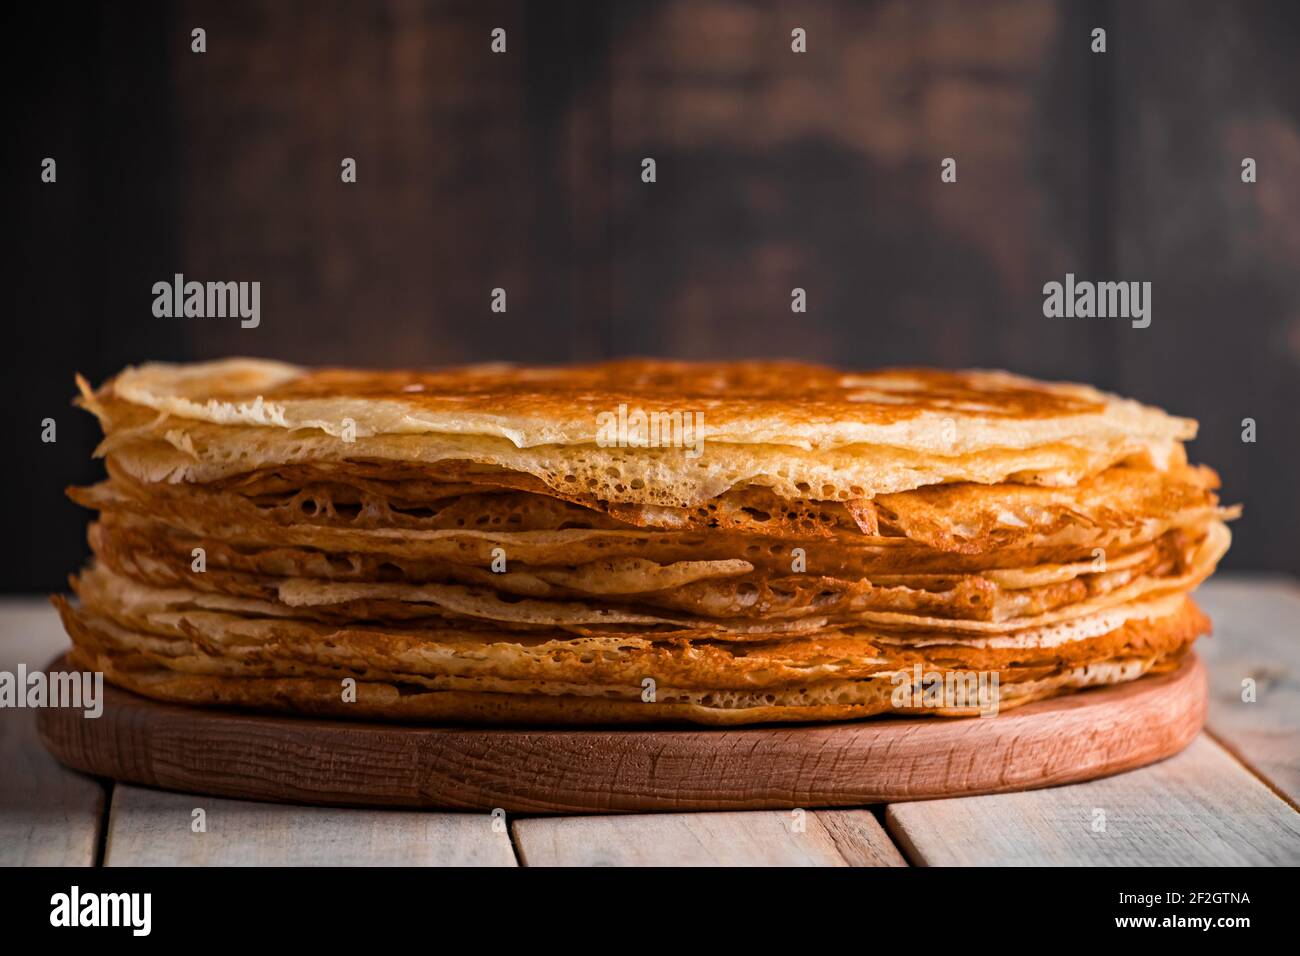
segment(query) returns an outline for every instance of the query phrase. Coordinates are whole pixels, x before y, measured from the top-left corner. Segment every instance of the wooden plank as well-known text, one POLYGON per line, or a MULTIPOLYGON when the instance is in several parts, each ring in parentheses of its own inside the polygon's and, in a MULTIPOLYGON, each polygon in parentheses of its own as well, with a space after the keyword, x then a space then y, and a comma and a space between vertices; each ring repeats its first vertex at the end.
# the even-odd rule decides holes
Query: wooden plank
POLYGON ((922 865, 1300 865, 1300 816, 1211 739, 1203 735, 1183 753, 1157 765, 1114 777, 1063 788, 888 806, 885 825, 911 862, 922 865))
POLYGON ((869 810, 820 811, 788 811, 656 814, 625 816, 534 818, 515 821, 512 826, 521 861, 527 866, 791 866, 906 865, 903 859, 869 810))
POLYGON ((1215 622, 1214 637, 1197 645, 1210 673, 1210 704, 1208 727, 1211 734, 1294 806, 1300 806, 1300 585, 1293 578, 1252 575, 1223 575, 1207 583, 1196 593, 1196 599, 1215 622), (1242 701, 1245 680, 1254 681, 1255 702, 1242 701))
POLYGON ((515 860, 506 829, 487 814, 428 813, 289 806, 172 793, 122 785, 114 789, 105 849, 105 866, 245 865, 468 866, 514 866, 515 860), (196 809, 202 809, 205 831, 195 833, 196 809))
POLYGON ((874 815, 867 810, 822 810, 813 814, 816 822, 824 826, 834 842, 839 853, 850 866, 906 866, 907 862, 874 815))
MULTIPOLYGON (((42 746, 36 733, 36 711, 22 709, 2 709, 0 717, 0 865, 85 866, 95 864, 106 796, 104 788, 94 779, 64 768, 42 746)), ((42 599, 0 600, 0 669, 15 674, 20 663, 31 669, 42 668, 69 643, 52 608, 42 599)))
POLYGON ((1199 433, 1189 450, 1194 460, 1211 464, 1224 477, 1223 500, 1246 503, 1244 514, 1233 528, 1238 538, 1226 559, 1228 567, 1269 568, 1300 574, 1294 531, 1300 521, 1294 411, 1300 404, 1300 375, 1296 375, 1296 321, 1300 290, 1300 190, 1300 112, 1296 108, 1300 79, 1294 3, 1224 3, 1217 0, 1150 0, 1110 4, 1110 53, 1093 58, 1114 70, 1113 190, 1088 197, 1113 209, 1113 266, 1098 278, 1151 282, 1154 303, 1150 328, 1136 329, 1125 321, 1081 320, 1107 337, 1110 386, 1124 394, 1200 421, 1199 433), (1257 183, 1242 183, 1242 159, 1257 161, 1257 183), (1243 420, 1250 417, 1258 424, 1257 442, 1242 442, 1243 420))
POLYGON ((0 471, 0 497, 8 503, 4 532, 13 545, 0 550, 0 577, 4 591, 14 594, 66 589, 66 576, 87 556, 86 511, 67 502, 65 487, 100 480, 104 464, 90 458, 101 432, 93 416, 71 406, 78 370, 97 383, 127 363, 184 356, 191 347, 187 325, 153 317, 148 304, 135 305, 138 286, 176 271, 178 240, 172 226, 184 171, 168 66, 189 34, 167 6, 144 4, 86 7, 75 18, 49 4, 11 6, 4 33, 22 39, 23 57, 8 57, 4 89, 22 108, 11 111, 5 137, 21 169, 6 194, 5 218, 21 225, 23 238, 6 260, 6 275, 12 279, 7 305, 15 314, 42 316, 26 325, 6 368, 6 416, 23 465, 0 471), (43 156, 57 161, 57 182, 43 184, 35 173, 43 156), (123 321, 107 321, 99 306, 106 301, 124 303, 123 321), (41 422, 48 417, 57 422, 57 442, 41 441, 41 422), (85 276, 86 282, 64 282, 67 275, 85 276), (102 132, 115 130, 111 149, 102 132))

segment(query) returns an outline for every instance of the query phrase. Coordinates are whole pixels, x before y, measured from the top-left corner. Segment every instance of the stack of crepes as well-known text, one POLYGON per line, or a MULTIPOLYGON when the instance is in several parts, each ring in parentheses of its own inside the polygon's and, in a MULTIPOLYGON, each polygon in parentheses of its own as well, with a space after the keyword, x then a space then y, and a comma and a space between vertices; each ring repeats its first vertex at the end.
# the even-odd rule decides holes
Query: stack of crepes
POLYGON ((567 368, 480 366, 428 372, 311 370, 261 360, 131 367, 80 400, 103 424, 108 480, 69 494, 99 513, 88 534, 96 558, 72 583, 80 602, 55 599, 75 646, 70 660, 122 687, 160 700, 363 718, 520 723, 738 723, 849 719, 901 710, 957 715, 974 711, 920 691, 918 675, 996 674, 1001 707, 1174 669, 1209 623, 1187 594, 1211 573, 1230 541, 1212 470, 1188 465, 1183 447, 1196 423, 1080 385, 1045 384, 1004 373, 895 370, 856 374, 794 363, 686 363, 634 360, 567 368))

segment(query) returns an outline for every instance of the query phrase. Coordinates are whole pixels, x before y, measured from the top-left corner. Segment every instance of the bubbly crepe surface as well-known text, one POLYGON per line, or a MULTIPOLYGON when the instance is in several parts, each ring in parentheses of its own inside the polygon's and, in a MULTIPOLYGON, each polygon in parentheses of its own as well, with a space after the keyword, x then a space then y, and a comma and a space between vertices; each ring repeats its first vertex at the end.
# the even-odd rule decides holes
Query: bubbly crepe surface
POLYGON ((1212 572, 1231 541, 1212 470, 1189 465, 1181 442, 1194 436, 1196 423, 1080 385, 1042 383, 1001 372, 905 369, 855 373, 792 363, 688 363, 633 360, 564 368, 480 366, 426 372, 306 370, 280 363, 235 359, 187 366, 153 364, 129 369, 80 400, 102 422, 109 479, 69 494, 100 514, 88 531, 95 562, 72 582, 79 601, 56 600, 80 662, 126 688, 164 700, 376 719, 560 723, 738 723, 849 719, 888 713, 973 714, 950 700, 900 694, 924 675, 995 678, 1000 707, 1174 668, 1208 622, 1186 595, 1212 572), (674 414, 697 431, 656 447, 606 441, 610 419, 674 414))

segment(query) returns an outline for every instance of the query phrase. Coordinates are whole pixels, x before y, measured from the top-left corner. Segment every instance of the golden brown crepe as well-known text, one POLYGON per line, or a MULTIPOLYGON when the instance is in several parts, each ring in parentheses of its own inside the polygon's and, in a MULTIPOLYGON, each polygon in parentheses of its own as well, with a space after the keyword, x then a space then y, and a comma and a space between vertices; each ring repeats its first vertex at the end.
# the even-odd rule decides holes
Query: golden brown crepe
POLYGON ((970 701, 920 695, 922 676, 987 682, 1001 707, 1173 668, 1209 624, 1186 595, 1211 573, 1231 541, 1212 470, 1188 465, 1182 444, 1196 424, 1084 386, 1042 383, 1002 373, 905 369, 858 374, 789 363, 696 364, 636 360, 557 369, 484 366, 429 372, 309 371, 273 362, 233 360, 187 366, 151 365, 126 371, 80 400, 102 421, 108 480, 69 494, 100 514, 88 531, 95 562, 72 582, 80 602, 56 599, 80 664, 103 669, 111 682, 159 699, 371 718, 570 723, 689 721, 714 724, 859 718, 887 712, 974 714, 970 701), (641 447, 648 433, 609 426, 657 420, 656 447, 641 447))

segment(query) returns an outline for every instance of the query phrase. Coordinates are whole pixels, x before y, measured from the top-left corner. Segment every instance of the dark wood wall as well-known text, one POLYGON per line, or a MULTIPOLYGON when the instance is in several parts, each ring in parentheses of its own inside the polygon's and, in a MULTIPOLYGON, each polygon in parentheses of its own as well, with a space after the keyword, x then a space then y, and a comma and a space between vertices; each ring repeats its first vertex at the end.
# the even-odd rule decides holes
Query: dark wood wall
POLYGON ((1300 6, 1291 2, 948 0, 785 2, 185 2, 51 5, 7 13, 9 100, 18 118, 11 139, 13 313, 7 403, 17 460, 5 477, 12 515, 3 586, 16 592, 56 586, 82 552, 83 515, 60 498, 63 485, 92 478, 93 423, 67 407, 74 370, 98 380, 129 362, 251 353, 307 363, 428 364, 478 360, 561 361, 633 353, 694 357, 789 356, 859 366, 901 363, 1006 367, 1032 375, 1091 381, 1200 419, 1203 429, 1192 455, 1224 473, 1227 497, 1248 506, 1228 566, 1298 571, 1295 416, 1300 394, 1300 6), (192 278, 261 281, 263 321, 254 331, 229 320, 155 320, 149 287, 179 271, 192 278), (1140 331, 1119 320, 1043 318, 1041 285, 1065 275, 1153 282, 1153 325, 1140 331), (43 156, 58 158, 58 184, 38 182, 43 156), (57 417, 59 443, 39 443, 39 421, 57 417), (359 183, 340 183, 342 157, 357 158, 359 183), (1241 157, 1258 160, 1259 183, 1240 182, 1241 157), (491 28, 507 30, 508 53, 489 53, 491 28), (808 313, 790 313, 790 289, 807 289, 808 313), (808 54, 789 51, 793 26, 808 31, 808 54), (192 28, 207 29, 208 53, 189 52, 192 28), (1090 31, 1108 30, 1108 53, 1090 53, 1090 31), (939 162, 957 159, 958 183, 940 182, 939 162), (1258 443, 1240 442, 1242 418, 1258 421, 1258 443), (507 289, 508 312, 488 310, 494 287, 507 289), (641 183, 640 163, 654 157, 659 181, 641 183))

